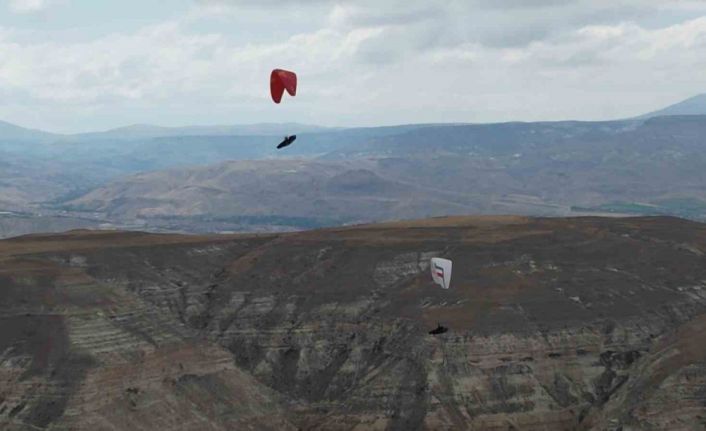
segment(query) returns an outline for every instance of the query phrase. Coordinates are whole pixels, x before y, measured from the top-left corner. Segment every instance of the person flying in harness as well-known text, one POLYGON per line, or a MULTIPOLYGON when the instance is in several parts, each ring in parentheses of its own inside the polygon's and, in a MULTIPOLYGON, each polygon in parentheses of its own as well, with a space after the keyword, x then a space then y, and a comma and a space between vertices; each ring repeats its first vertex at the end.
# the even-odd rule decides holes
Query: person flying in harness
POLYGON ((288 146, 292 144, 296 139, 296 135, 293 135, 289 136, 285 136, 283 141, 277 146, 277 149, 280 149, 288 146))
POLYGON ((431 335, 437 335, 445 333, 448 331, 448 328, 438 323, 437 324, 437 328, 434 329, 428 332, 431 335))

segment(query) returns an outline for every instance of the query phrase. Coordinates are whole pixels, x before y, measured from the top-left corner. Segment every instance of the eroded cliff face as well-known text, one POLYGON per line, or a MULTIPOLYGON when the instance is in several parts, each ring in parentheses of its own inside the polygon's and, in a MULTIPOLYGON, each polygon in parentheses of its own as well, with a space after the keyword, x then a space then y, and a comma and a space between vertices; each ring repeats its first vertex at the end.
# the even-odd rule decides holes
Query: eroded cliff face
POLYGON ((3 319, 28 319, 40 328, 28 333, 27 323, 13 323, 4 334, 0 417, 8 424, 71 426, 87 429, 147 429, 166 426, 177 429, 219 429, 227 426, 316 429, 702 429, 706 420, 706 226, 675 219, 531 219, 515 218, 452 218, 279 235, 204 238, 129 234, 83 234, 83 240, 34 238, 1 243, 0 254, 56 271, 40 280, 28 270, 3 283, 3 292, 12 291, 13 311, 3 311, 3 319), (429 281, 428 258, 444 256, 454 261, 451 289, 443 290, 429 281), (33 412, 58 392, 63 404, 48 409, 48 419, 36 419, 33 412), (26 297, 18 286, 29 282, 52 288, 26 297), (451 330, 435 337, 427 333, 440 322, 451 330), (24 302, 30 296, 40 300, 27 317, 24 302), (66 346, 47 356, 46 345, 66 346))
MULTIPOLYGON (((0 250, 0 428, 4 430, 140 430, 173 429, 179 430, 294 429, 280 405, 281 397, 235 365, 229 352, 216 344, 198 338, 192 329, 149 302, 149 295, 141 297, 117 284, 92 278, 87 272, 92 255, 107 247, 142 247, 154 243, 154 237, 139 234, 75 233, 48 237, 31 237, 1 242, 0 250)), ((184 242, 192 249, 195 238, 158 237, 156 249, 170 243, 179 250, 184 242)))

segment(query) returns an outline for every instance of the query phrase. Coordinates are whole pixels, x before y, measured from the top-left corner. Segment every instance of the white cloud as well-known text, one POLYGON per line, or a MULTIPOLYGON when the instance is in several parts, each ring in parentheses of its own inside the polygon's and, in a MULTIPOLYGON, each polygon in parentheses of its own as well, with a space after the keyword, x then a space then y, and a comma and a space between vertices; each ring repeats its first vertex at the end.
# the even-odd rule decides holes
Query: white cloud
POLYGON ((52 0, 9 0, 9 8, 12 12, 21 14, 28 13, 33 13, 42 11, 46 9, 50 4, 52 0))

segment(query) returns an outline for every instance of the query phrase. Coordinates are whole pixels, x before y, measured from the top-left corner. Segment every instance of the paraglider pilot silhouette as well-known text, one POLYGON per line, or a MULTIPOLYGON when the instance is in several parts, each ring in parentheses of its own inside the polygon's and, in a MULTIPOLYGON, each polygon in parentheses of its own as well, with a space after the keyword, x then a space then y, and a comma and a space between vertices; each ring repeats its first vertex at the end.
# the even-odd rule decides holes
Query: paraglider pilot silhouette
POLYGON ((283 140, 277 147, 277 149, 280 149, 290 145, 292 143, 296 140, 296 135, 293 135, 289 136, 285 136, 283 140))
MULTIPOLYGON (((285 90, 291 96, 295 96, 297 87, 297 75, 293 72, 281 69, 275 69, 271 72, 270 83, 270 88, 272 100, 277 104, 280 103, 285 90)), ((277 150, 290 145, 296 140, 296 135, 292 135, 290 136, 285 136, 284 140, 277 146, 277 150)))

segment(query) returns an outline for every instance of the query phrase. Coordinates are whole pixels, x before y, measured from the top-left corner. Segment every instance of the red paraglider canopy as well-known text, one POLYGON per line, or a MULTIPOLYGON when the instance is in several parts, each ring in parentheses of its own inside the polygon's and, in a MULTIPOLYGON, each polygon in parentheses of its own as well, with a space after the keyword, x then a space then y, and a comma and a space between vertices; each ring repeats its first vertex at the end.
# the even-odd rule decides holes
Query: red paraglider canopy
POLYGON ((290 96, 296 96, 297 80, 297 75, 293 72, 281 69, 274 69, 271 74, 270 83, 271 97, 275 103, 280 103, 285 88, 290 96))

